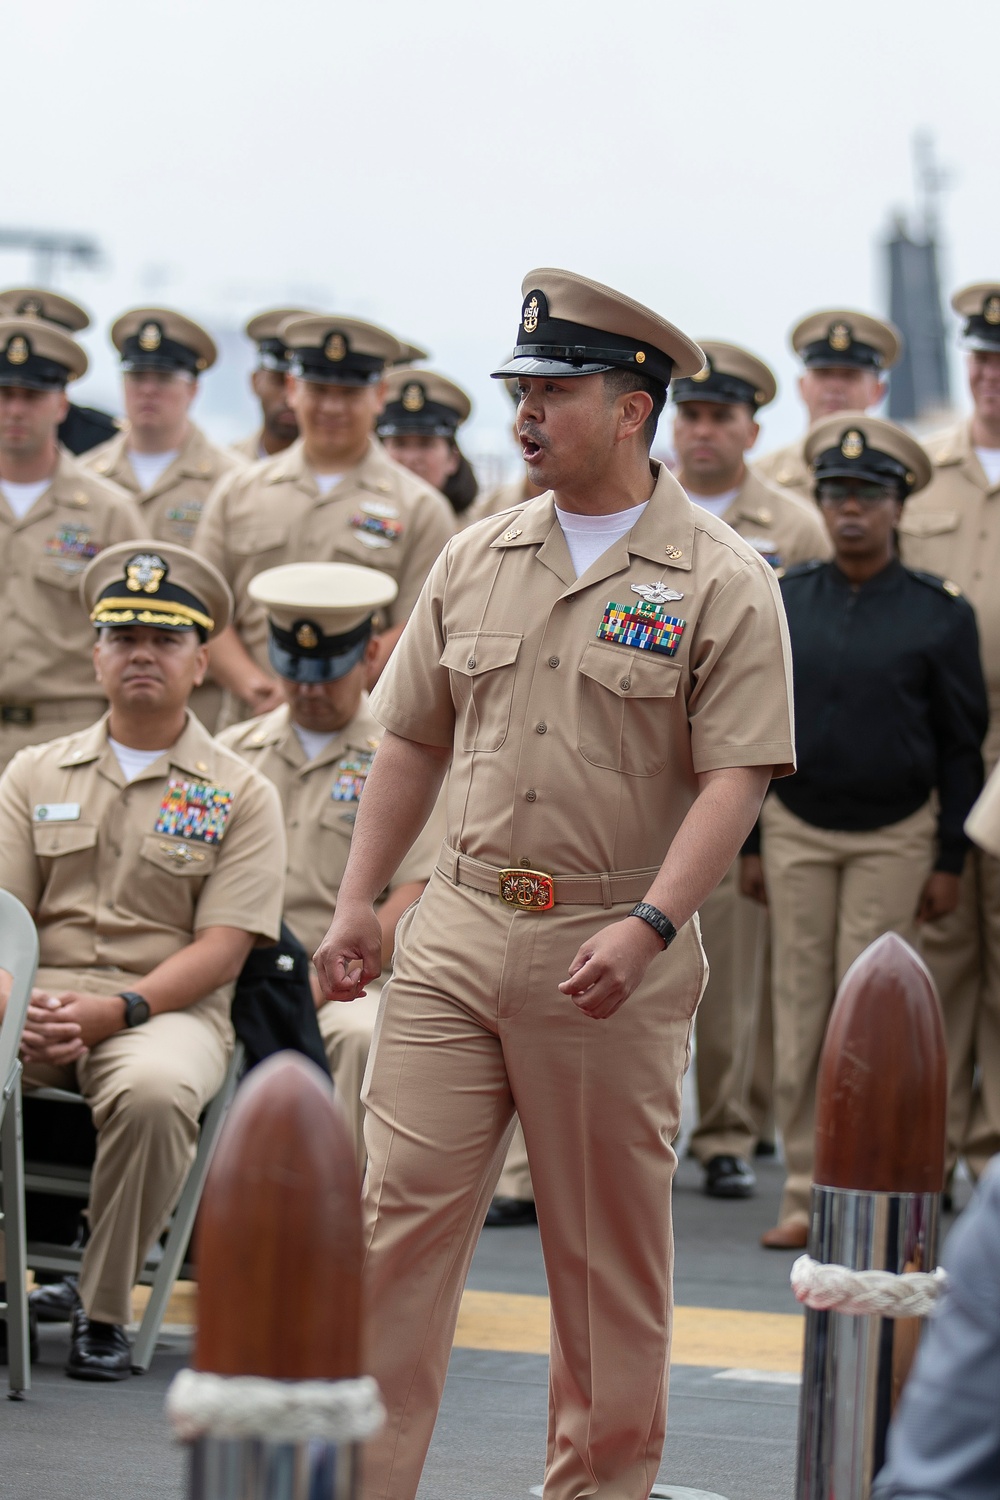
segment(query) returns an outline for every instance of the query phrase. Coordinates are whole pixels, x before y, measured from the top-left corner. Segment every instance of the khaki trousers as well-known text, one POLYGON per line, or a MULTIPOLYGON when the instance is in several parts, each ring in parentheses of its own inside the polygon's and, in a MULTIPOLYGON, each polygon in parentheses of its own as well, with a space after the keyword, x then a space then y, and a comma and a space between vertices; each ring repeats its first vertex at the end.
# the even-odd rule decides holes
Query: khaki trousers
POLYGON ((772 792, 765 801, 761 815, 762 857, 769 898, 773 947, 773 990, 776 1055, 775 1112, 784 1145, 787 1172, 780 1220, 808 1219, 811 1191, 815 1117, 815 1097, 820 1054, 837 987, 853 960, 877 937, 891 930, 914 942, 917 900, 933 864, 936 820, 930 804, 901 822, 869 832, 841 832, 814 827, 793 815, 772 792))
POLYGON ((942 1002, 949 1059, 949 1087, 947 1144, 949 1173, 961 1155, 977 1178, 992 1155, 1000 1151, 1000 861, 976 848, 967 854, 959 905, 955 912, 921 929, 920 949, 935 979, 942 1002))
POLYGON ((653 960, 638 990, 608 1021, 592 1021, 556 989, 581 942, 631 909, 560 906, 545 915, 519 911, 435 873, 420 902, 404 914, 397 931, 394 973, 383 992, 365 1091, 368 1168, 364 1196, 368 1366, 381 1385, 389 1420, 366 1454, 364 1500, 413 1500, 441 1398, 466 1275, 511 1134, 515 1107, 525 1133, 551 1301, 550 1399, 545 1500, 647 1500, 658 1469, 665 1427, 672 1298, 671 1180, 677 1162, 670 1143, 677 1131, 693 1014, 704 984, 705 966, 696 923, 688 924, 667 952, 653 960))
MULTIPOLYGON (((91 1234, 84 1252, 79 1291, 86 1314, 99 1321, 126 1325, 131 1319, 131 1292, 153 1243, 164 1228, 180 1193, 197 1145, 199 1116, 222 1084, 232 1045, 227 989, 186 1010, 156 1015, 142 1026, 120 1032, 97 1045, 73 1067, 32 1066, 25 1069, 25 1084, 79 1089, 91 1109, 97 1133, 97 1150, 88 1209, 91 1234)), ((41 969, 37 972, 36 987, 56 993, 74 990, 110 995, 139 985, 142 977, 118 971, 41 969)))
POLYGON ((363 1085, 383 984, 376 982, 367 986, 365 997, 351 1002, 328 1002, 319 1009, 317 1018, 334 1084, 344 1108, 355 1151, 360 1182, 364 1177, 367 1161, 364 1139, 364 1109, 361 1098, 363 1085))
POLYGON ((534 1196, 526 1146, 522 1126, 517 1120, 501 1175, 497 1183, 496 1196, 532 1203, 534 1196))
POLYGON ((698 1012, 695 1036, 695 1066, 698 1095, 698 1122, 689 1142, 690 1151, 703 1165, 720 1154, 750 1159, 756 1146, 757 1132, 750 1104, 758 1018, 762 997, 762 977, 768 926, 764 908, 739 894, 737 860, 700 910, 702 937, 709 964, 709 979, 698 1012))

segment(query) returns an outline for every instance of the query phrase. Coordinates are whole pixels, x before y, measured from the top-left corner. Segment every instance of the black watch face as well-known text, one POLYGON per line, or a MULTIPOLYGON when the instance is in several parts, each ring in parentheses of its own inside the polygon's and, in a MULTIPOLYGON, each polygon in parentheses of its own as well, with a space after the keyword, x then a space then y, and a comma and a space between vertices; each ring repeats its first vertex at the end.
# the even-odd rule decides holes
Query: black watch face
POLYGON ((129 1027, 135 1027, 148 1021, 150 1014, 150 1008, 148 1002, 142 998, 137 996, 127 1000, 127 1023, 129 1027))

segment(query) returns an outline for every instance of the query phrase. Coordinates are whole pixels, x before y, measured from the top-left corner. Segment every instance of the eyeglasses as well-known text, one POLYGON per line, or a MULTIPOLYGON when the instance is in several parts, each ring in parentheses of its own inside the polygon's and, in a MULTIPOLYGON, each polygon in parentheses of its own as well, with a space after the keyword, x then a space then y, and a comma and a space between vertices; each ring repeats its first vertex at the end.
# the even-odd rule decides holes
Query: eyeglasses
POLYGON ((822 505, 838 506, 853 498, 864 505, 874 505, 886 500, 897 500, 899 497, 893 486, 857 479, 828 479, 820 482, 817 491, 818 502, 822 505))

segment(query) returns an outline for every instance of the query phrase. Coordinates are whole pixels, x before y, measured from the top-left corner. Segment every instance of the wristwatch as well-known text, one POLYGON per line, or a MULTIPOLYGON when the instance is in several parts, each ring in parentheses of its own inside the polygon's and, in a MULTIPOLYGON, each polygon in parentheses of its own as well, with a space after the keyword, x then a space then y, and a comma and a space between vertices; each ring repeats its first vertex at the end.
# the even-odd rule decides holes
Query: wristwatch
POLYGON ((668 947, 677 935, 677 931, 673 924, 665 914, 652 904, 645 902, 639 902, 628 915, 636 917, 645 922, 655 931, 664 943, 664 948, 668 947))
POLYGON ((143 996, 135 992, 120 992, 119 997, 125 1001, 125 1023, 127 1028, 134 1028, 148 1021, 151 1014, 149 1003, 143 996))

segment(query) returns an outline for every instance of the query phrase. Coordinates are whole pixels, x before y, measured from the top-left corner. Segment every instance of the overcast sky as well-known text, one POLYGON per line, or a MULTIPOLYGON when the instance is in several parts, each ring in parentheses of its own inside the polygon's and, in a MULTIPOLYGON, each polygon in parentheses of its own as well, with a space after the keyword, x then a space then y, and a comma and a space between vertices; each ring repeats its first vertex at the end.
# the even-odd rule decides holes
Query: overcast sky
MULTIPOLYGON (((106 252, 100 272, 58 268, 55 284, 87 304, 101 326, 85 336, 95 367, 78 399, 115 402, 116 386, 104 328, 117 311, 143 301, 177 306, 217 330, 236 327, 255 309, 289 300, 369 317, 432 350, 434 365, 466 385, 477 407, 470 448, 501 446, 510 408, 486 372, 515 339, 522 274, 536 265, 566 266, 617 286, 698 336, 741 342, 773 364, 782 392, 765 417, 761 450, 796 436, 803 423, 786 331, 803 313, 823 304, 885 310, 881 243, 892 209, 913 205, 912 136, 925 127, 955 179, 944 200, 946 287, 1000 275, 996 110, 990 86, 1000 21, 992 0, 870 0, 679 3, 675 0, 537 0, 532 6, 485 0, 169 0, 48 0, 5 7, 3 23, 5 146, 0 226, 57 228, 93 234, 106 252)), ((28 256, 0 250, 0 287, 32 275, 28 256)), ((222 405, 223 367, 205 377, 203 412, 222 405)), ((231 392, 239 355, 229 352, 231 392)))

